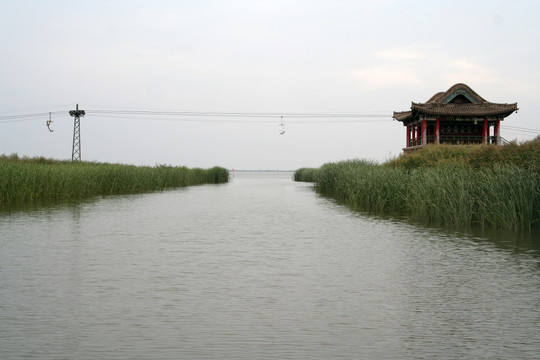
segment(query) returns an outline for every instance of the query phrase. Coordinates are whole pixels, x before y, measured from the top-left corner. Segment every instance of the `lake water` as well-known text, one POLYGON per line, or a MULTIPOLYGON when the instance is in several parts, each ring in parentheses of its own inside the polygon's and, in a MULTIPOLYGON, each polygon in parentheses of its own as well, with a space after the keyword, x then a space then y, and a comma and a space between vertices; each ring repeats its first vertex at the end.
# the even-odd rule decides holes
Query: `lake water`
POLYGON ((531 359, 540 357, 540 250, 535 235, 477 234, 423 227, 397 220, 362 215, 315 194, 310 184, 292 182, 290 173, 237 173, 229 184, 200 186, 141 195, 107 197, 75 204, 60 204, 0 213, 0 359, 531 359))

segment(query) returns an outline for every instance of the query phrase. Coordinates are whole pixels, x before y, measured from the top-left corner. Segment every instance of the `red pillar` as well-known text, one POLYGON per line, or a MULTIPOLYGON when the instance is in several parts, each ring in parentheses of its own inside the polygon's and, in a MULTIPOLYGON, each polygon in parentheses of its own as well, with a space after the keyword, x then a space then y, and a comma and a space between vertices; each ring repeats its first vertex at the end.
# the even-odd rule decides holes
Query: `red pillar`
POLYGON ((424 118, 422 121, 421 132, 422 130, 422 139, 421 141, 422 145, 426 145, 427 143, 427 120, 424 118))
POLYGON ((421 137, 422 133, 421 135, 421 127, 419 123, 415 126, 417 127, 416 138, 417 136, 416 141, 417 139, 416 144, 419 145, 420 145, 420 142, 422 138, 421 137))
POLYGON ((496 145, 501 145, 500 132, 500 120, 497 120, 496 124, 495 125, 494 131, 494 135, 496 138, 496 145))
POLYGON ((407 125, 406 128, 406 133, 407 131, 406 138, 406 147, 409 147, 410 145, 410 140, 411 136, 410 125, 407 125))
POLYGON ((487 118, 484 118, 483 130, 482 134, 483 138, 483 143, 486 144, 488 143, 488 122, 487 118))
POLYGON ((438 144, 440 143, 440 123, 439 118, 436 118, 435 135, 435 143, 438 144))

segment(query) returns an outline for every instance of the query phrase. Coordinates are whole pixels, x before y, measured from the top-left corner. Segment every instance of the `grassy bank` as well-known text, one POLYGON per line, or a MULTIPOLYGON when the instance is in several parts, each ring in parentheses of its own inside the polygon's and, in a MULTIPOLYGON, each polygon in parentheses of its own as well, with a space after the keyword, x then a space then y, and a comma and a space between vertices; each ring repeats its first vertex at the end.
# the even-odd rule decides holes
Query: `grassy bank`
POLYGON ((352 208, 373 213, 390 213, 404 215, 413 220, 429 224, 459 226, 474 225, 504 229, 527 229, 540 227, 540 138, 530 142, 501 147, 487 146, 464 147, 456 146, 435 146, 405 154, 382 165, 367 161, 357 160, 326 164, 310 173, 311 180, 298 171, 298 181, 314 181, 317 192, 334 198, 352 208))
POLYGON ((437 167, 447 165, 461 165, 468 168, 478 169, 491 168, 510 165, 524 169, 531 170, 536 174, 540 174, 540 136, 532 140, 521 144, 513 143, 503 146, 480 146, 476 145, 470 146, 434 145, 427 146, 419 151, 413 151, 402 154, 398 157, 385 163, 384 165, 403 169, 411 169, 431 167, 437 167))
POLYGON ((205 169, 167 166, 143 167, 115 164, 83 162, 59 161, 42 158, 20 158, 14 154, 10 156, 0 156, 0 205, 23 204, 46 200, 59 200, 82 199, 102 195, 143 193, 171 188, 210 183, 223 183, 228 181, 228 171, 220 167, 205 169))

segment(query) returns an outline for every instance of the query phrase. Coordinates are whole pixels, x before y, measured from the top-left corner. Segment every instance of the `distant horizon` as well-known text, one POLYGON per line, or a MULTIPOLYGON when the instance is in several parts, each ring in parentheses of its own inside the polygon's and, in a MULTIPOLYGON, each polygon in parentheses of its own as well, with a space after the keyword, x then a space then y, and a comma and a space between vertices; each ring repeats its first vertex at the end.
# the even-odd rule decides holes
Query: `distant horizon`
POLYGON ((294 172, 299 169, 295 169, 293 170, 277 169, 272 170, 270 169, 229 169, 230 172, 294 172))

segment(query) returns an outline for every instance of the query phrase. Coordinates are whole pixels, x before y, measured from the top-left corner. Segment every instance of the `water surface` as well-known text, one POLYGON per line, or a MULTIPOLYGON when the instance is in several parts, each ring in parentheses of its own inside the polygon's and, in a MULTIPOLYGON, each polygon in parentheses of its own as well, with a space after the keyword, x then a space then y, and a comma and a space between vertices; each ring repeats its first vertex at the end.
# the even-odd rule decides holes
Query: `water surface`
POLYGON ((397 220, 373 217, 353 212, 314 193, 309 184, 291 182, 291 173, 237 173, 229 184, 200 186, 141 195, 107 197, 77 204, 64 204, 0 213, 0 359, 359 359, 532 359, 540 355, 540 252, 533 236, 462 232, 417 226, 397 220))

